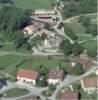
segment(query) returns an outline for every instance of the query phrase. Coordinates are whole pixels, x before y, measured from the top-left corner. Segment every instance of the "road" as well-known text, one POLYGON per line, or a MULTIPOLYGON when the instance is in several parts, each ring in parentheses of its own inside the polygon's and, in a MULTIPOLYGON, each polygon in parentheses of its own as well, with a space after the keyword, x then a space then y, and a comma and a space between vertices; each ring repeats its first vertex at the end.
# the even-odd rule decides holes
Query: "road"
POLYGON ((21 88, 26 89, 30 92, 27 94, 22 96, 16 97, 12 98, 14 97, 8 97, 10 98, 6 97, 8 98, 4 97, 0 98, 0 100, 19 100, 20 99, 21 100, 22 98, 26 98, 26 97, 34 95, 35 96, 40 96, 42 100, 45 100, 45 97, 41 95, 42 92, 47 90, 48 88, 49 87, 39 88, 35 87, 22 83, 22 84, 18 82, 17 84, 17 82, 13 83, 12 82, 8 82, 8 86, 5 87, 0 90, 0 94, 1 94, 10 89, 17 88, 21 88))
POLYGON ((90 14, 83 14, 76 16, 69 18, 66 20, 62 22, 66 23, 67 22, 71 22, 80 17, 81 16, 83 16, 94 15, 98 13, 92 13, 90 14))
POLYGON ((57 23, 53 28, 57 31, 59 35, 61 35, 67 39, 73 44, 74 42, 71 38, 66 35, 62 30, 60 30, 57 28, 60 22, 63 22, 61 13, 60 12, 57 8, 58 7, 55 7, 56 13, 57 11, 57 16, 59 17, 59 21, 57 23))

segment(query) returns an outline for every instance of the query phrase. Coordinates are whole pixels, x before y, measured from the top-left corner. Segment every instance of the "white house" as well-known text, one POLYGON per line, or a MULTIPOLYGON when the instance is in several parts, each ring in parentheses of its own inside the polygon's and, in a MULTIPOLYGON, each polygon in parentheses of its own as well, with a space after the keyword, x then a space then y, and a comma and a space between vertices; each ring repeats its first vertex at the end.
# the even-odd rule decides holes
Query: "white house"
POLYGON ((64 74, 63 70, 59 69, 51 69, 49 72, 49 77, 48 75, 49 79, 48 77, 48 83, 51 84, 55 85, 56 84, 62 82, 63 78, 64 78, 64 74))
POLYGON ((81 81, 81 85, 84 91, 84 92, 91 93, 92 93, 98 89, 97 86, 97 76, 91 76, 87 77, 82 80, 81 81))
POLYGON ((21 82, 32 83, 34 85, 36 85, 36 80, 38 79, 39 73, 37 71, 31 70, 22 69, 18 71, 17 76, 17 80, 21 82))

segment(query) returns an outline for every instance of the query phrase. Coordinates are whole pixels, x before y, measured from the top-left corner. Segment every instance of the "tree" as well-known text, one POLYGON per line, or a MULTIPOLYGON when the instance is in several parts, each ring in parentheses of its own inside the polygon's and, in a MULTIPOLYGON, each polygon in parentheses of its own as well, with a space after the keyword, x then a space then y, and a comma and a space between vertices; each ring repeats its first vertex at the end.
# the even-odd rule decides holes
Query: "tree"
POLYGON ((66 1, 69 3, 64 3, 64 7, 61 11, 63 15, 64 18, 74 16, 81 14, 94 13, 98 12, 97 11, 97 0, 62 0, 66 2, 66 1), (77 3, 76 4, 76 2, 77 2, 77 3))
POLYGON ((62 9, 63 17, 66 17, 64 18, 68 17, 67 18, 73 16, 77 16, 75 15, 79 14, 79 5, 75 4, 77 3, 71 2, 70 3, 66 3, 64 6, 63 11, 62 9))
POLYGON ((3 7, 0 11, 0 28, 1 30, 5 30, 6 32, 4 33, 12 35, 14 32, 22 29, 27 25, 27 22, 29 18, 25 13, 25 11, 19 8, 14 7, 10 6, 5 6, 7 7, 3 7))
POLYGON ((3 47, 4 44, 1 38, 0 40, 0 48, 3 47))
POLYGON ((78 38, 71 28, 70 28, 66 25, 64 25, 64 31, 67 36, 69 36, 72 40, 76 40, 78 38))
POLYGON ((20 48, 21 47, 27 42, 28 38, 26 37, 24 37, 23 33, 19 32, 15 32, 15 36, 13 36, 15 44, 16 44, 16 49, 20 48))
POLYGON ((60 28, 61 30, 64 25, 63 21, 62 23, 61 21, 58 26, 59 30, 60 28))
POLYGON ((44 32, 41 36, 41 39, 44 40, 47 36, 44 32))
POLYGON ((86 31, 87 33, 92 35, 95 36, 97 35, 97 24, 90 24, 86 29, 86 31))
POLYGON ((44 28, 48 30, 50 30, 50 24, 46 23, 45 22, 44 28))
POLYGON ((43 87, 47 86, 47 84, 46 80, 37 80, 36 85, 39 87, 43 87))
POLYGON ((51 5, 53 7, 55 7, 55 3, 52 2, 51 5))
POLYGON ((30 51, 31 51, 32 47, 30 44, 30 43, 27 42, 23 45, 24 47, 25 48, 30 51))
POLYGON ((49 87, 50 90, 53 91, 56 89, 56 86, 52 84, 50 84, 49 87))
POLYGON ((81 22, 83 26, 84 25, 86 27, 88 27, 90 25, 91 21, 91 19, 89 17, 81 16, 79 20, 80 24, 81 22))
POLYGON ((81 45, 76 42, 77 43, 72 44, 72 53, 76 56, 80 55, 84 50, 84 49, 81 45))
POLYGON ((64 40, 60 43, 59 47, 62 52, 66 55, 68 55, 72 53, 71 48, 71 46, 70 41, 66 40, 64 40))
POLYGON ((11 0, 0 0, 0 3, 4 3, 2 4, 9 3, 13 3, 13 1, 11 0))
POLYGON ((73 74, 78 75, 85 73, 84 72, 84 70, 81 64, 76 64, 76 65, 73 69, 72 67, 73 73, 73 74))

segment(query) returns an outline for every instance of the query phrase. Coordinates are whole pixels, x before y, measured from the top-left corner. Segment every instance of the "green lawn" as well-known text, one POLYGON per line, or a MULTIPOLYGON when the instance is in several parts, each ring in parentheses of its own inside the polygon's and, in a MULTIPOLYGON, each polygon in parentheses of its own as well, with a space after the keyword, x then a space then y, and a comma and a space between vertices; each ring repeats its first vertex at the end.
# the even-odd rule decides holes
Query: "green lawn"
POLYGON ((69 67, 69 62, 65 61, 63 61, 59 58, 54 58, 50 59, 49 57, 36 57, 32 56, 34 57, 28 57, 30 58, 19 56, 8 55, 6 56, 1 56, 0 59, 0 67, 2 71, 3 69, 3 72, 6 72, 10 74, 11 75, 13 75, 13 77, 17 75, 16 74, 18 70, 23 68, 32 70, 35 69, 39 71, 40 69, 41 64, 45 70, 46 68, 48 70, 50 68, 57 67, 58 64, 61 64, 62 68, 67 69, 68 65, 69 67))
POLYGON ((66 25, 70 28, 77 34, 85 34, 86 32, 86 30, 84 26, 79 23, 75 22, 71 23, 66 23, 66 25))
POLYGON ((19 66, 19 68, 23 68, 32 69, 39 69, 40 64, 41 65, 45 68, 49 68, 48 69, 50 68, 57 67, 58 63, 59 65, 61 61, 62 62, 62 66, 65 67, 67 67, 68 63, 69 62, 64 62, 59 59, 61 58, 54 58, 50 59, 47 57, 31 57, 27 59, 24 63, 19 66))
POLYGON ((17 56, 7 55, 5 56, 0 56, 0 68, 3 69, 4 68, 9 70, 10 72, 11 68, 15 67, 18 63, 19 63, 25 59, 25 58, 21 56, 17 56))
MULTIPOLYGON (((66 23, 66 25, 70 27, 76 34, 86 34, 86 28, 82 25, 76 21, 71 22, 73 23, 66 23)), ((91 18, 92 23, 97 23, 97 18, 96 14, 92 15, 88 15, 87 17, 91 18)))
POLYGON ((88 35, 89 36, 83 35, 78 35, 78 40, 79 42, 88 40, 93 39, 93 37, 88 35))
POLYGON ((29 91, 25 89, 13 88, 15 89, 11 89, 5 92, 6 94, 5 98, 6 96, 6 98, 9 97, 16 97, 28 94, 29 92, 29 91))
MULTIPOLYGON (((33 10, 41 8, 52 8, 51 3, 56 3, 56 0, 14 0, 14 5, 17 7, 24 9, 32 9, 33 10)), ((0 6, 2 6, 1 4, 0 6)))
POLYGON ((95 40, 91 40, 93 41, 89 41, 87 42, 82 44, 85 49, 87 50, 89 56, 90 54, 90 56, 96 53, 97 51, 97 41, 95 40))
POLYGON ((94 15, 88 15, 86 16, 92 19, 97 19, 97 14, 92 14, 94 15))

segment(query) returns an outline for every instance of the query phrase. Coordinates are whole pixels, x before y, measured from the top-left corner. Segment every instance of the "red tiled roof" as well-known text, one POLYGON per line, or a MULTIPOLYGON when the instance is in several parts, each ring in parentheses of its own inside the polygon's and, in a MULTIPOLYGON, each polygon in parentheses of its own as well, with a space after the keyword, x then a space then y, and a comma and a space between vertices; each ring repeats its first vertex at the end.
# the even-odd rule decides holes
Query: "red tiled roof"
POLYGON ((33 71, 32 69, 32 71, 24 69, 22 69, 18 71, 17 76, 18 77, 22 77, 34 80, 37 80, 39 73, 37 71, 33 71))
POLYGON ((85 68, 87 70, 93 66, 91 65, 95 65, 94 64, 93 62, 92 59, 86 58, 88 59, 84 58, 77 57, 76 59, 75 57, 75 62, 82 64, 85 68))
POLYGON ((83 79, 84 87, 86 88, 95 87, 96 89, 97 85, 97 79, 98 81, 97 76, 90 76, 92 77, 87 77, 83 79))
POLYGON ((64 95, 61 97, 61 100, 78 100, 78 93, 71 91, 65 91, 64 95))
POLYGON ((49 79, 61 79, 62 80, 64 75, 64 71, 61 69, 51 69, 49 72, 49 79))

